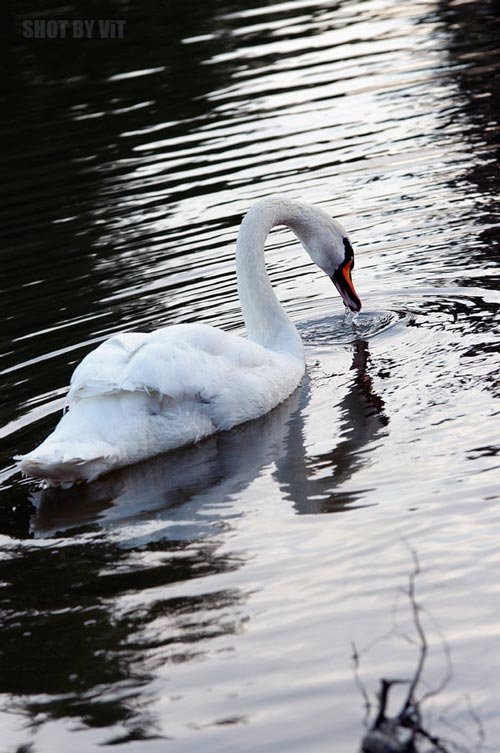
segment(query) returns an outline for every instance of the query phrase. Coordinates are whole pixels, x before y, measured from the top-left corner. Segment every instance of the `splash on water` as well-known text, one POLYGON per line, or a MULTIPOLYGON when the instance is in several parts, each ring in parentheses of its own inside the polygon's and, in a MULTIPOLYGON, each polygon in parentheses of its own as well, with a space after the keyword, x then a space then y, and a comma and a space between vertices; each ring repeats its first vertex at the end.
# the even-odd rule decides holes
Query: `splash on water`
POLYGON ((359 316, 358 312, 353 312, 346 306, 344 311, 343 326, 347 327, 350 326, 354 327, 358 324, 359 316))
POLYGON ((321 345, 348 344, 360 339, 370 339, 398 325, 405 326, 411 317, 405 312, 384 310, 378 311, 352 312, 347 310, 343 316, 329 316, 305 322, 299 327, 303 340, 309 345, 321 345))

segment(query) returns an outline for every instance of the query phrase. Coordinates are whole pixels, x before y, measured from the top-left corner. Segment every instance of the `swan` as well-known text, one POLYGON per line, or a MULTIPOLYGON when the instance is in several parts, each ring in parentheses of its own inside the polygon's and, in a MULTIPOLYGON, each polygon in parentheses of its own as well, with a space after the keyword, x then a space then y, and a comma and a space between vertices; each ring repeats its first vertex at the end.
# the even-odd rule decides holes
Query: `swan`
POLYGON ((248 339, 200 323, 171 325, 149 333, 128 332, 111 337, 86 356, 73 372, 63 415, 53 432, 32 452, 15 458, 24 474, 44 481, 47 486, 69 486, 78 482, 89 482, 107 472, 200 440, 205 437, 266 414, 290 395, 301 381, 305 368, 305 359, 300 335, 276 297, 266 271, 264 255, 266 237, 274 226, 284 225, 291 229, 317 266, 331 278, 348 309, 358 312, 362 305, 352 283, 354 256, 349 237, 341 225, 319 207, 278 196, 272 196, 260 200, 251 207, 241 223, 236 246, 237 288, 248 339))

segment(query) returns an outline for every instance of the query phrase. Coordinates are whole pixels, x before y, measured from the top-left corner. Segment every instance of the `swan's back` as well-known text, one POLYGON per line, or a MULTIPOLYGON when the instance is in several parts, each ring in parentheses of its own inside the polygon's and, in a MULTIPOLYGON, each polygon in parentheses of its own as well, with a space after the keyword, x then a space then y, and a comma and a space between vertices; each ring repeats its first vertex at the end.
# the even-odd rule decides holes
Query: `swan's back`
POLYGON ((183 324, 162 328, 149 334, 137 333, 125 333, 112 337, 86 356, 74 372, 70 384, 69 399, 90 394, 102 394, 116 391, 155 390, 173 398, 177 398, 200 391, 210 392, 211 387, 220 388, 219 380, 222 374, 226 380, 232 370, 242 378, 253 370, 271 368, 276 365, 276 353, 249 341, 206 325, 183 324))
POLYGON ((186 324, 167 327, 149 334, 127 333, 112 337, 86 356, 73 374, 67 401, 67 410, 53 433, 33 452, 21 459, 22 471, 56 484, 92 479, 104 472, 197 441, 213 433, 264 415, 288 396, 298 384, 304 369, 303 361, 291 355, 268 350, 255 343, 205 325, 186 324))

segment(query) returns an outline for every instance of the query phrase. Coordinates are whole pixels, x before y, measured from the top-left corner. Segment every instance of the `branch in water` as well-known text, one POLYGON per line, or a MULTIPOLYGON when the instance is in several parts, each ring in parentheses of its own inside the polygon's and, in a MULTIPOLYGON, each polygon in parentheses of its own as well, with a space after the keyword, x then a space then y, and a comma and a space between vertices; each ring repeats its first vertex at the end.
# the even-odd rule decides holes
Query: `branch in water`
POLYGON ((355 643, 351 641, 352 651, 353 670, 356 684, 363 698, 365 714, 363 721, 363 725, 367 728, 371 712, 371 704, 369 696, 365 686, 359 676, 359 655, 355 643))
MULTIPOLYGON (((452 676, 450 650, 445 638, 436 626, 442 641, 447 662, 445 675, 438 686, 428 691, 418 698, 417 691, 421 682, 428 654, 428 645, 421 619, 423 609, 416 599, 416 581, 421 572, 418 556, 414 549, 407 544, 413 560, 413 569, 409 576, 407 594, 411 609, 414 627, 417 637, 417 641, 393 628, 392 635, 398 634, 409 642, 419 646, 418 662, 411 680, 394 680, 382 679, 377 697, 377 711, 375 719, 362 741, 362 753, 422 753, 424 745, 425 753, 450 753, 464 749, 455 742, 434 735, 424 726, 421 709, 424 701, 442 692, 452 676), (387 713, 390 691, 395 684, 408 684, 408 691, 399 712, 393 717, 388 717, 387 713)), ((365 714, 364 727, 368 726, 371 709, 369 696, 359 674, 359 653, 352 643, 353 651, 352 658, 356 683, 364 699, 365 714)), ((469 710, 478 728, 478 741, 475 749, 477 753, 482 749, 485 737, 483 726, 479 718, 472 709, 469 701, 469 710)), ((370 648, 379 641, 375 640, 370 644, 370 648)))

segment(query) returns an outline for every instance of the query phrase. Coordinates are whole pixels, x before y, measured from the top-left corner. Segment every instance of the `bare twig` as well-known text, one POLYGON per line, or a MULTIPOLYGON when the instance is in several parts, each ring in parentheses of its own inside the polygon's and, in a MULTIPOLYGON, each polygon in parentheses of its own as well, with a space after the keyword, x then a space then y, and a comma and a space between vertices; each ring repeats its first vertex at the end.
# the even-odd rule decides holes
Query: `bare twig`
POLYGON ((409 547, 413 560, 414 568, 409 578, 408 594, 412 611, 414 623, 420 642, 420 654, 416 670, 409 688, 407 698, 402 710, 403 715, 415 707, 415 691, 420 681, 428 651, 428 646, 424 631, 420 620, 420 616, 419 612, 420 608, 416 600, 415 593, 415 582, 417 577, 420 573, 420 566, 417 553, 413 548, 409 547))
MULTIPOLYGON (((419 650, 416 668, 410 680, 395 680, 381 679, 380 684, 376 717, 362 741, 362 750, 367 753, 418 753, 425 748, 426 753, 471 753, 471 751, 458 743, 435 735, 424 725, 421 708, 423 703, 442 692, 452 677, 452 666, 450 649, 445 637, 436 622, 418 602, 416 596, 416 581, 421 572, 418 554, 409 544, 405 542, 411 554, 413 565, 406 592, 410 605, 416 639, 402 631, 397 624, 397 601, 392 610, 393 630, 382 638, 385 639, 391 635, 397 635, 409 643, 418 646, 419 650), (421 616, 424 612, 433 624, 440 637, 446 659, 446 666, 444 674, 438 685, 430 688, 423 678, 423 674, 429 651, 421 616), (387 712, 390 692, 393 684, 407 683, 409 687, 399 712, 393 717, 388 717, 387 712), (425 692, 418 698, 417 691, 421 685, 427 688, 425 692)), ((371 706, 367 691, 359 678, 359 653, 353 643, 353 658, 356 681, 363 696, 366 713, 364 723, 366 728, 370 715, 371 706)), ((481 721, 468 700, 469 713, 477 724, 478 732, 475 753, 481 753, 485 739, 485 733, 481 721)), ((382 639, 376 639, 369 644, 371 648, 382 639)))
POLYGON ((355 643, 351 641, 352 651, 353 670, 356 684, 363 698, 365 714, 363 720, 363 724, 367 729, 371 713, 371 704, 369 696, 365 686, 360 677, 359 672, 359 655, 355 643))
POLYGON ((386 710, 389 696, 389 692, 392 686, 398 684, 407 684, 408 680, 392 679, 394 680, 381 679, 380 684, 380 689, 378 694, 379 708, 373 727, 375 729, 379 728, 383 723, 387 721, 386 710))
POLYGON ((484 746, 486 738, 485 730, 482 721, 475 710, 471 702, 469 695, 466 695, 466 701, 469 713, 472 718, 476 724, 478 732, 477 737, 476 749, 477 753, 481 753, 480 752, 484 746))

